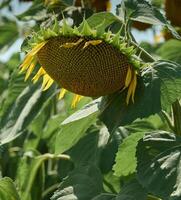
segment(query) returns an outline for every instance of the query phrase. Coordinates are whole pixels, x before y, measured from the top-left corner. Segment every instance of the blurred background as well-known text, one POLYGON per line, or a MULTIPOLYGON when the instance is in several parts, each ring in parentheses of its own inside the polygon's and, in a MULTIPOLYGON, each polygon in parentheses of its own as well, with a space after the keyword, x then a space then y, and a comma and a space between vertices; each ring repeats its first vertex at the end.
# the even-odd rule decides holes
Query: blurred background
MULTIPOLYGON (((20 47, 26 34, 31 30, 35 22, 34 19, 36 20, 38 17, 38 13, 37 15, 33 20, 33 16, 29 17, 30 20, 23 18, 23 13, 26 13, 33 6, 38 8, 40 1, 16 0, 0 0, 0 22, 1 32, 4 36, 0 40, 6 40, 5 37, 11 42, 7 45, 1 46, 0 51, 0 61, 5 62, 11 57, 13 53, 20 52, 20 47), (2 20, 6 18, 8 20, 8 24, 2 20)), ((160 32, 160 26, 155 27, 148 25, 142 24, 138 22, 138 23, 133 24, 132 32, 138 43, 145 41, 147 42, 154 43, 155 39, 163 42, 163 37, 161 37, 160 32)), ((106 0, 100 1, 92 0, 92 5, 88 5, 93 8, 95 12, 104 11, 109 11, 116 14, 116 8, 121 2, 121 0, 106 0)), ((156 6, 160 8, 164 8, 164 0, 155 0, 151 2, 156 6)), ((73 3, 77 7, 81 6, 81 1, 78 0, 73 3)), ((47 1, 47 5, 51 2, 57 3, 59 1, 47 1)), ((41 11, 39 14, 41 15, 41 11)), ((181 5, 181 0, 180 3, 181 5)))

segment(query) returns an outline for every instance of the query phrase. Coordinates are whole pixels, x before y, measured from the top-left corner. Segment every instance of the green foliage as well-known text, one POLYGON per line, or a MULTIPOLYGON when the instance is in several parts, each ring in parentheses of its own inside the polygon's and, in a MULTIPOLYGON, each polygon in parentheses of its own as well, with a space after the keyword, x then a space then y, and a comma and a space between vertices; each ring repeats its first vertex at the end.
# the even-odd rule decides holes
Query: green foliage
POLYGON ((40 199, 42 198, 42 194, 44 187, 44 183, 45 179, 44 174, 44 165, 43 161, 47 159, 44 155, 44 157, 39 156, 39 153, 31 151, 29 151, 24 154, 22 159, 19 163, 16 180, 17 182, 17 186, 19 189, 20 194, 22 199, 27 200, 36 199, 34 198, 40 199))
POLYGON ((7 48, 11 46, 18 38, 18 28, 16 22, 4 17, 2 18, 0 18, 0 36, 1 34, 0 41, 0 51, 3 48, 7 48))
POLYGON ((96 120, 96 118, 98 114, 97 102, 94 102, 89 105, 81 110, 75 113, 68 118, 61 124, 60 131, 57 135, 56 140, 56 146, 55 146, 57 155, 58 154, 60 154, 69 149, 81 138, 86 131, 96 120))
POLYGON ((169 40, 162 45, 157 51, 158 54, 164 59, 170 60, 175 62, 179 64, 181 64, 181 41, 172 39, 170 40, 169 40))
POLYGON ((98 169, 94 166, 90 166, 92 165, 88 166, 82 166, 74 170, 70 173, 68 178, 65 179, 62 183, 58 191, 57 190, 51 199, 52 200, 56 200, 66 198, 74 200, 79 199, 79 200, 90 199, 97 195, 98 194, 102 191, 102 185, 101 174, 98 169))
POLYGON ((3 200, 11 199, 16 200, 20 200, 20 198, 13 182, 10 178, 6 177, 1 179, 0 180, 0 199, 3 200))
MULTIPOLYGON (((22 49, 26 51, 31 38, 31 33, 51 26, 57 17, 57 24, 61 25, 63 18, 74 27, 78 25, 80 30, 84 29, 85 25, 98 30, 100 36, 106 31, 106 36, 112 38, 108 32, 117 33, 116 38, 121 37, 125 45, 129 44, 135 48, 134 56, 142 63, 141 68, 137 69, 137 83, 134 102, 130 101, 127 106, 126 101, 128 89, 106 96, 93 99, 84 97, 78 104, 76 108, 71 108, 73 93, 67 93, 63 99, 58 100, 57 96, 59 90, 55 83, 48 91, 42 91, 40 84, 42 80, 34 84, 29 81, 24 83, 24 74, 19 74, 19 68, 23 54, 15 53, 6 63, 0 63, 0 177, 0 199, 5 200, 112 200, 181 200, 180 184, 181 120, 181 108, 180 104, 181 94, 181 48, 180 37, 163 14, 163 1, 158 8, 152 6, 147 0, 122 0, 121 4, 117 6, 117 15, 110 12, 96 12, 89 0, 82 1, 84 7, 76 7, 73 0, 63 0, 49 1, 37 0, 31 2, 28 8, 14 18, 3 16, 4 10, 0 17, 0 50, 6 51, 18 39, 24 39, 22 49), (141 45, 136 42, 137 38, 132 36, 131 27, 134 20, 169 29, 173 36, 178 38, 157 44, 150 43, 141 45), (33 27, 28 31, 29 23, 33 27), (29 36, 24 38, 29 31, 29 36)), ((14 15, 13 4, 6 0, 0 3, 0 11, 4 9, 14 15)), ((149 30, 155 33, 155 27, 149 30)))
POLYGON ((137 168, 138 174, 138 178, 142 185, 143 185, 152 193, 158 195, 160 198, 172 200, 171 199, 180 200, 180 170, 179 172, 180 166, 180 155, 181 145, 180 147, 181 138, 167 132, 161 131, 159 132, 154 132, 147 135, 140 141, 138 146, 137 153, 138 164, 137 168))
POLYGON ((136 151, 136 147, 139 140, 143 137, 145 133, 143 132, 138 133, 134 133, 134 134, 127 137, 120 146, 116 157, 116 163, 113 168, 114 171, 116 176, 127 176, 135 172, 136 166, 136 156, 135 158, 136 151), (128 158, 130 159, 127 159, 128 158))

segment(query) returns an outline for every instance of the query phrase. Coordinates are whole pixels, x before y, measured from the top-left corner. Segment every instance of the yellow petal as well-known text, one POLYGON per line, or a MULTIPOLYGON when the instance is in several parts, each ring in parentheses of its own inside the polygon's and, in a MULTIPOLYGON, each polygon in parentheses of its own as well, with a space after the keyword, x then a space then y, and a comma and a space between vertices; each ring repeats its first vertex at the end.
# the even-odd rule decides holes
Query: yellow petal
POLYGON ((133 82, 132 95, 132 101, 134 104, 134 98, 137 84, 137 77, 136 73, 134 73, 133 82))
POLYGON ((64 94, 68 91, 66 89, 62 88, 59 95, 58 99, 60 100, 61 99, 66 95, 64 94))
POLYGON ((126 100, 127 106, 129 103, 130 98, 132 95, 132 100, 134 104, 134 98, 137 82, 137 77, 136 73, 135 73, 132 80, 131 81, 130 85, 129 86, 126 100))
POLYGON ((26 56, 23 62, 20 66, 21 70, 20 73, 28 69, 32 62, 34 58, 34 57, 39 50, 48 42, 46 41, 45 41, 41 43, 36 45, 26 56))
POLYGON ((71 107, 74 108, 75 108, 77 104, 82 98, 82 96, 78 95, 74 95, 74 96, 71 107))
POLYGON ((46 74, 43 76, 43 80, 42 87, 43 91, 44 91, 50 88, 54 81, 48 74, 46 74))
POLYGON ((45 70, 44 70, 42 66, 38 71, 36 75, 34 76, 32 80, 33 80, 33 83, 36 83, 42 75, 46 74, 45 70))
POLYGON ((36 45, 28 54, 29 55, 33 56, 37 54, 37 52, 49 41, 45 41, 43 42, 42 42, 36 45))
POLYGON ((102 44, 102 40, 93 40, 86 42, 83 48, 84 49, 88 47, 90 45, 91 45, 95 46, 100 44, 101 42, 102 44))
POLYGON ((26 73, 25 77, 25 81, 28 79, 34 69, 37 62, 36 58, 30 65, 26 73))
POLYGON ((132 77, 132 72, 131 67, 128 67, 128 69, 125 82, 125 87, 123 88, 127 88, 129 85, 131 81, 132 77))
POLYGON ((73 43, 66 43, 61 45, 60 47, 69 48, 71 48, 80 44, 83 40, 81 37, 77 42, 73 43))
POLYGON ((20 69, 20 73, 26 70, 27 68, 28 70, 28 68, 31 64, 33 60, 33 56, 27 55, 25 58, 24 62, 20 65, 21 71, 20 69))

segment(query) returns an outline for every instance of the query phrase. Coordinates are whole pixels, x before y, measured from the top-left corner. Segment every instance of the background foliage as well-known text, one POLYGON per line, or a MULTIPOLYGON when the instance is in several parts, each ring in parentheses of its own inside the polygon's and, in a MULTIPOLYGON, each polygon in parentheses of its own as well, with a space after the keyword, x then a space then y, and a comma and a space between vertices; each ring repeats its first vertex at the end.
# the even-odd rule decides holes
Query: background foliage
MULTIPOLYGON (((0 62, 0 173, 0 200, 61 200, 181 200, 180 167, 181 159, 181 105, 179 101, 181 97, 181 43, 179 34, 165 16, 163 1, 125 0, 118 2, 116 14, 109 12, 109 6, 101 8, 99 3, 92 3, 88 1, 57 0, 51 1, 36 0, 28 4, 27 9, 19 14, 15 14, 13 4, 8 0, 0 1, 0 46, 1 54, 9 49, 15 41, 24 39, 22 50, 26 50, 27 36, 34 30, 38 30, 40 26, 47 27, 52 24, 55 16, 61 21, 63 16, 71 21, 73 25, 79 25, 85 17, 91 27, 97 27, 104 21, 105 28, 115 33, 123 26, 121 33, 132 45, 137 46, 137 53, 146 64, 144 68, 140 71, 134 104, 126 105, 125 98, 126 92, 120 92, 93 100, 85 97, 73 110, 71 106, 72 93, 67 94, 63 100, 57 101, 58 90, 56 86, 45 92, 41 90, 41 79, 35 86, 30 82, 24 82, 24 75, 20 74, 18 68, 22 60, 23 54, 16 53, 6 62, 0 62), (138 44, 131 31, 145 22, 155 36, 155 41, 151 43, 145 42, 138 44), (8 11, 12 15, 3 15, 8 11), (170 39, 164 36, 168 32, 170 39), (157 35, 158 28, 161 35, 157 35)), ((27 5, 27 1, 20 1, 18 5, 27 5)))

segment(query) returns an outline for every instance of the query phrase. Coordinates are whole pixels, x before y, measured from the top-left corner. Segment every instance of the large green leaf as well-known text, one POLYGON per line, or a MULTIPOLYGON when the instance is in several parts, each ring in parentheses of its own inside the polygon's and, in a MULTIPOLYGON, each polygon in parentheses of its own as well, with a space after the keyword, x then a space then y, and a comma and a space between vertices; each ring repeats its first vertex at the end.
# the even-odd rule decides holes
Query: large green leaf
POLYGON ((155 25, 159 25, 167 27, 176 38, 181 39, 181 38, 177 32, 175 30, 170 24, 167 20, 165 16, 160 12, 160 10, 155 7, 152 6, 148 1, 142 0, 123 0, 121 4, 121 7, 117 10, 119 10, 119 14, 123 21, 125 19, 122 17, 128 16, 126 17, 132 20, 155 25))
POLYGON ((16 22, 6 18, 2 18, 2 21, 0 18, 0 50, 4 47, 8 47, 14 43, 18 37, 19 33, 18 32, 18 28, 16 22))
POLYGON ((30 152, 26 152, 19 163, 19 165, 16 179, 22 199, 25 200, 29 200, 40 199, 42 198, 42 194, 44 187, 44 183, 45 179, 44 174, 45 174, 44 169, 44 163, 43 163, 46 159, 46 157, 40 156, 38 155, 41 155, 37 152, 29 151, 30 152))
POLYGON ((114 132, 119 126, 123 126, 132 122, 138 118, 142 118, 147 117, 153 114, 157 113, 161 110, 160 93, 160 83, 158 79, 158 77, 154 76, 154 72, 153 68, 149 67, 150 68, 145 68, 145 69, 142 73, 142 77, 138 79, 138 84, 136 90, 135 99, 135 103, 130 102, 128 106, 126 103, 126 99, 127 91, 121 92, 123 93, 118 92, 112 95, 110 95, 104 98, 101 105, 100 104, 100 109, 102 112, 101 117, 100 115, 101 120, 105 123, 110 133, 114 132))
POLYGON ((54 90, 50 90, 47 92, 43 92, 42 94, 42 91, 38 84, 34 85, 31 85, 25 88, 11 106, 11 109, 9 109, 9 112, 6 111, 2 114, 0 124, 0 140, 1 144, 4 144, 9 142, 13 140, 23 133, 24 129, 31 123, 34 118, 38 113, 44 104, 48 99, 52 97, 54 90))
POLYGON ((42 0, 37 0, 33 1, 33 4, 24 12, 17 16, 16 17, 21 20, 39 19, 45 18, 45 12, 43 12, 44 7, 43 2, 42 0), (35 17, 37 16, 39 15, 39 17, 35 17), (41 12, 41 16, 40 14, 41 12))
POLYGON ((155 71, 155 75, 159 78, 161 95, 161 101, 162 109, 167 110, 171 105, 173 103, 178 99, 181 98, 181 65, 178 64, 173 62, 165 61, 158 61, 160 62, 156 62, 153 66, 153 69, 157 70, 155 71))
POLYGON ((87 129, 95 122, 98 114, 99 113, 98 108, 98 104, 99 100, 95 100, 95 101, 89 104, 82 109, 76 112, 61 123, 60 130, 56 138, 56 145, 55 150, 57 154, 60 154, 71 148, 72 146, 78 142, 81 137, 85 134, 87 129))
POLYGON ((130 102, 129 105, 126 105, 126 95, 127 91, 120 93, 116 93, 112 95, 108 96, 104 98, 100 107, 102 114, 100 117, 106 125, 111 133, 112 132, 115 131, 117 127, 121 126, 128 124, 132 122, 138 118, 144 118, 159 112, 163 109, 167 110, 176 99, 181 97, 181 66, 176 63, 169 61, 158 61, 153 63, 151 67, 146 67, 142 70, 141 75, 138 79, 138 84, 136 90, 135 99, 135 103, 130 102))
POLYGON ((172 39, 164 43, 163 44, 157 51, 157 52, 163 59, 167 59, 178 63, 181 64, 181 41, 172 39))
POLYGON ((120 144, 119 149, 116 156, 116 161, 115 159, 116 164, 114 165, 113 170, 115 171, 115 175, 118 176, 127 176, 135 172, 136 166, 136 147, 139 140, 143 137, 145 133, 143 132, 138 132, 129 136, 120 144))
MULTIPOLYGON (((79 141, 73 148, 72 147, 68 153, 73 161, 75 166, 78 166, 86 163, 90 163, 97 164, 99 160, 100 148, 98 145, 99 141, 101 136, 100 137, 99 129, 92 127, 91 127, 87 130, 86 135, 86 136, 79 140, 79 141)), ((104 134, 103 138, 105 136, 104 134)))
POLYGON ((0 123, 2 127, 2 123, 5 124, 4 120, 11 110, 13 106, 13 104, 17 98, 25 88, 27 85, 28 84, 24 81, 24 77, 23 75, 18 73, 18 70, 15 70, 12 74, 10 78, 8 86, 5 97, 4 96, 3 100, 1 104, 0 115, 0 123))
POLYGON ((141 184, 148 189, 149 192, 161 198, 169 200, 181 200, 181 181, 180 177, 181 175, 180 171, 181 165, 181 138, 167 132, 161 131, 157 132, 151 133, 144 137, 139 143, 137 147, 137 159, 138 163, 137 168, 138 178, 141 184))
POLYGON ((100 171, 95 166, 91 165, 89 166, 81 166, 78 168, 72 171, 66 179, 61 183, 60 187, 54 194, 51 199, 52 200, 66 199, 77 200, 90 200, 95 196, 102 192, 102 180, 100 171))
POLYGON ((20 200, 20 198, 14 184, 13 185, 13 181, 10 178, 6 177, 1 179, 0 180, 0 199, 3 200, 11 200, 9 199, 16 200, 20 200))
POLYGON ((122 23, 118 17, 111 13, 107 12, 98 12, 100 13, 96 13, 87 19, 87 21, 92 28, 94 28, 101 25, 101 28, 105 28, 112 24, 112 23, 117 22, 122 23))
POLYGON ((156 122, 154 119, 158 120, 157 116, 152 116, 152 118, 151 119, 145 120, 137 120, 131 124, 123 127, 119 127, 119 132, 122 131, 127 132, 127 135, 120 144, 119 147, 119 149, 116 156, 115 165, 113 166, 114 174, 119 177, 123 176, 127 176, 131 174, 135 173, 136 169, 137 162, 136 157, 136 147, 138 143, 139 140, 144 136, 146 132, 150 132, 151 131, 156 130, 155 124, 156 122))

